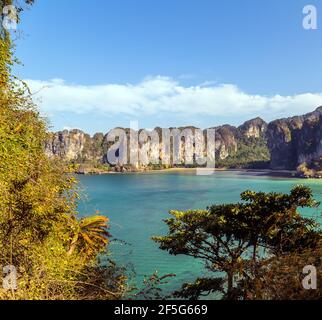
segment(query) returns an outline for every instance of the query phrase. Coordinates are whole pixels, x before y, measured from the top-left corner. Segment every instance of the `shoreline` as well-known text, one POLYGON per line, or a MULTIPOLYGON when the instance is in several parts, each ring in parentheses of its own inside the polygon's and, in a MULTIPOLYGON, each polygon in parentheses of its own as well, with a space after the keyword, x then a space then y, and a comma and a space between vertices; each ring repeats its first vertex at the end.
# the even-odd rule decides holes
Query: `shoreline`
MULTIPOLYGON (((220 172, 241 172, 247 174, 247 173, 252 174, 256 174, 259 176, 264 176, 264 175, 268 176, 277 177, 298 178, 300 178, 296 176, 296 171, 288 170, 282 170, 260 169, 238 169, 220 168, 216 168, 215 171, 220 172)), ((193 172, 197 170, 203 171, 210 170, 206 168, 171 168, 167 169, 155 170, 151 170, 140 172, 137 173, 156 173, 160 172, 164 173, 173 172, 193 172)))
MULTIPOLYGON (((222 172, 239 172, 252 174, 256 174, 259 176, 267 176, 274 177, 300 179, 305 179, 296 175, 296 171, 292 170, 283 170, 261 169, 242 169, 216 168, 215 171, 222 172)), ((169 169, 151 170, 134 171, 120 172, 109 171, 93 172, 89 172, 85 173, 77 172, 74 174, 81 175, 108 175, 121 174, 125 175, 126 174, 150 174, 178 172, 193 172, 197 170, 203 171, 210 170, 206 168, 167 168, 169 169)), ((310 178, 313 179, 319 179, 317 178, 310 178)))

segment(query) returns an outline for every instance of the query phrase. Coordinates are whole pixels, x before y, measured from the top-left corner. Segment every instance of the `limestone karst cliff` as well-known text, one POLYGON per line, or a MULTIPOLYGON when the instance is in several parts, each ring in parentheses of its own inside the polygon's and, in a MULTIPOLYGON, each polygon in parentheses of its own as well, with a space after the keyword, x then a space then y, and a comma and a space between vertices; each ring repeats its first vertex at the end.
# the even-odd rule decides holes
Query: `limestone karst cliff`
MULTIPOLYGON (((269 155, 266 143, 265 136, 267 125, 262 119, 257 118, 246 122, 241 127, 235 127, 227 125, 211 128, 215 133, 215 142, 213 146, 216 156, 216 162, 218 166, 238 167, 245 166, 251 163, 261 163, 269 160, 269 155)), ((50 134, 46 144, 46 152, 51 157, 57 157, 68 162, 81 164, 88 163, 108 163, 107 156, 107 150, 115 143, 107 140, 108 134, 97 133, 92 137, 80 130, 64 131, 50 134)), ((137 151, 130 147, 130 140, 131 134, 138 137, 138 142, 139 150, 145 152, 149 155, 149 160, 154 159, 154 165, 160 164, 164 162, 164 139, 161 128, 156 128, 153 133, 139 131, 139 133, 129 129, 124 129, 126 133, 127 147, 127 152, 128 158, 137 151)), ((185 158, 186 154, 194 155, 196 145, 203 145, 202 143, 207 140, 207 130, 202 131, 194 127, 186 127, 182 128, 168 128, 170 133, 179 135, 179 141, 182 151, 175 165, 187 165, 196 166, 196 160, 192 155, 190 159, 185 158), (192 132, 195 141, 190 141, 186 136, 192 132), (199 130, 200 134, 195 133, 199 130)), ((169 166, 174 166, 173 143, 171 139, 169 166)), ((147 167, 149 164, 139 159, 134 166, 138 169, 147 167)))
POLYGON ((277 120, 269 123, 266 135, 271 157, 270 167, 273 169, 295 169, 301 164, 306 163, 308 167, 319 167, 319 162, 322 155, 322 107, 319 107, 314 111, 301 116, 296 116, 277 120))
POLYGON ((92 137, 80 130, 74 129, 75 130, 68 131, 66 130, 55 133, 50 133, 46 145, 46 152, 50 157, 57 156, 62 159, 68 161, 73 161, 82 162, 88 160, 100 160, 103 156, 103 151, 101 147, 104 137, 103 133, 97 133, 92 137))
MULTIPOLYGON (((213 149, 216 155, 216 166, 220 167, 241 168, 270 168, 276 170, 294 170, 300 166, 320 171, 322 167, 322 106, 314 111, 301 116, 297 116, 273 121, 268 124, 260 118, 251 119, 238 127, 227 125, 218 126, 210 129, 215 129, 215 142, 213 149)), ((96 133, 93 137, 79 130, 70 130, 50 134, 46 146, 47 154, 51 157, 57 157, 68 162, 82 164, 86 163, 95 164, 108 164, 107 153, 114 142, 107 141, 108 134, 96 133)), ((138 150, 131 150, 129 141, 132 134, 139 137, 138 145, 140 152, 146 153, 154 161, 152 167, 160 168, 165 157, 164 150, 164 144, 161 128, 157 128, 152 132, 135 131, 128 129, 124 129, 127 142, 127 157, 137 154, 138 150)), ((201 131, 194 127, 185 127, 183 128, 169 128, 170 132, 176 132, 179 136, 179 142, 183 152, 177 156, 179 160, 174 164, 175 155, 171 153, 168 167, 177 166, 197 166, 195 158, 185 159, 185 151, 193 155, 196 145, 202 145, 202 139, 207 140, 206 130, 201 131), (190 141, 184 136, 191 131, 194 135, 194 141, 190 141), (202 132, 199 136, 194 133, 198 131, 202 132)), ((151 163, 145 162, 140 158, 135 162, 134 169, 142 169, 151 167, 151 163)))

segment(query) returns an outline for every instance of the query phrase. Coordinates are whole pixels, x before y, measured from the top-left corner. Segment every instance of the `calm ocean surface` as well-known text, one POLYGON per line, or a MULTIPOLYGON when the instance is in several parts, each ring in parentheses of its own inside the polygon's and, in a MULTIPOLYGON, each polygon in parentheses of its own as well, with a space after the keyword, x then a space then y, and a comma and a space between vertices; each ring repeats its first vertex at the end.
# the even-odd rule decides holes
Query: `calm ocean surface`
MULTIPOLYGON (((112 251, 112 259, 123 265, 127 266, 127 270, 133 270, 133 282, 140 286, 144 275, 150 275, 157 270, 160 275, 171 273, 175 273, 176 277, 167 285, 169 290, 178 289, 182 281, 190 281, 199 276, 203 275, 204 271, 202 263, 192 258, 181 256, 172 256, 160 250, 156 244, 150 239, 153 235, 161 235, 166 234, 167 228, 162 220, 168 217, 168 211, 172 209, 184 210, 191 209, 202 209, 212 204, 234 202, 239 201, 239 194, 244 190, 288 192, 293 185, 300 184, 309 185, 313 190, 317 200, 322 201, 322 180, 306 180, 278 178, 241 172, 218 172, 210 176, 196 176, 194 172, 176 172, 137 174, 119 174, 88 176, 79 176, 80 184, 84 194, 79 204, 79 210, 82 216, 94 214, 96 210, 110 218, 111 232, 114 238, 124 241, 113 241, 110 247, 112 251)), ((303 214, 319 216, 319 210, 305 210, 303 214)))

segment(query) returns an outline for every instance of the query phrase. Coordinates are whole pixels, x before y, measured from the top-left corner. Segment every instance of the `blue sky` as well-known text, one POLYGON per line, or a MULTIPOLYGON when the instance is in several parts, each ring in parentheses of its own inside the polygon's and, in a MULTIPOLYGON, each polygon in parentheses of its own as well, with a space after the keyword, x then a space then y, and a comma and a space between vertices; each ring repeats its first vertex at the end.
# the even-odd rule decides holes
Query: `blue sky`
POLYGON ((77 127, 92 133, 96 131, 105 131, 116 126, 128 127, 130 121, 139 121, 140 127, 195 125, 202 127, 208 127, 224 123, 239 124, 251 117, 261 116, 267 120, 313 110, 322 103, 321 73, 322 69, 322 1, 304 0, 224 0, 67 0, 38 0, 35 6, 23 15, 23 22, 19 27, 24 33, 18 42, 17 55, 25 65, 16 69, 20 77, 28 80, 32 89, 37 93, 36 100, 42 110, 49 118, 54 130, 77 127), (302 26, 303 7, 308 4, 316 5, 318 12, 318 30, 304 30, 302 26))

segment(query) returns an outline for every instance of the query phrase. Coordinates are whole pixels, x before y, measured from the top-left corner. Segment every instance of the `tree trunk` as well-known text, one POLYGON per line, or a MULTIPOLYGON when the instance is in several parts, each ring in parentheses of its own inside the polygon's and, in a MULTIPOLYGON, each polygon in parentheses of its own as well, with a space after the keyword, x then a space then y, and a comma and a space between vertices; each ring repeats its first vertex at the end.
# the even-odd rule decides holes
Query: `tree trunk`
POLYGON ((225 299, 229 300, 233 300, 234 299, 233 290, 233 273, 232 271, 228 271, 227 274, 227 286, 228 284, 227 291, 227 298, 225 299))

